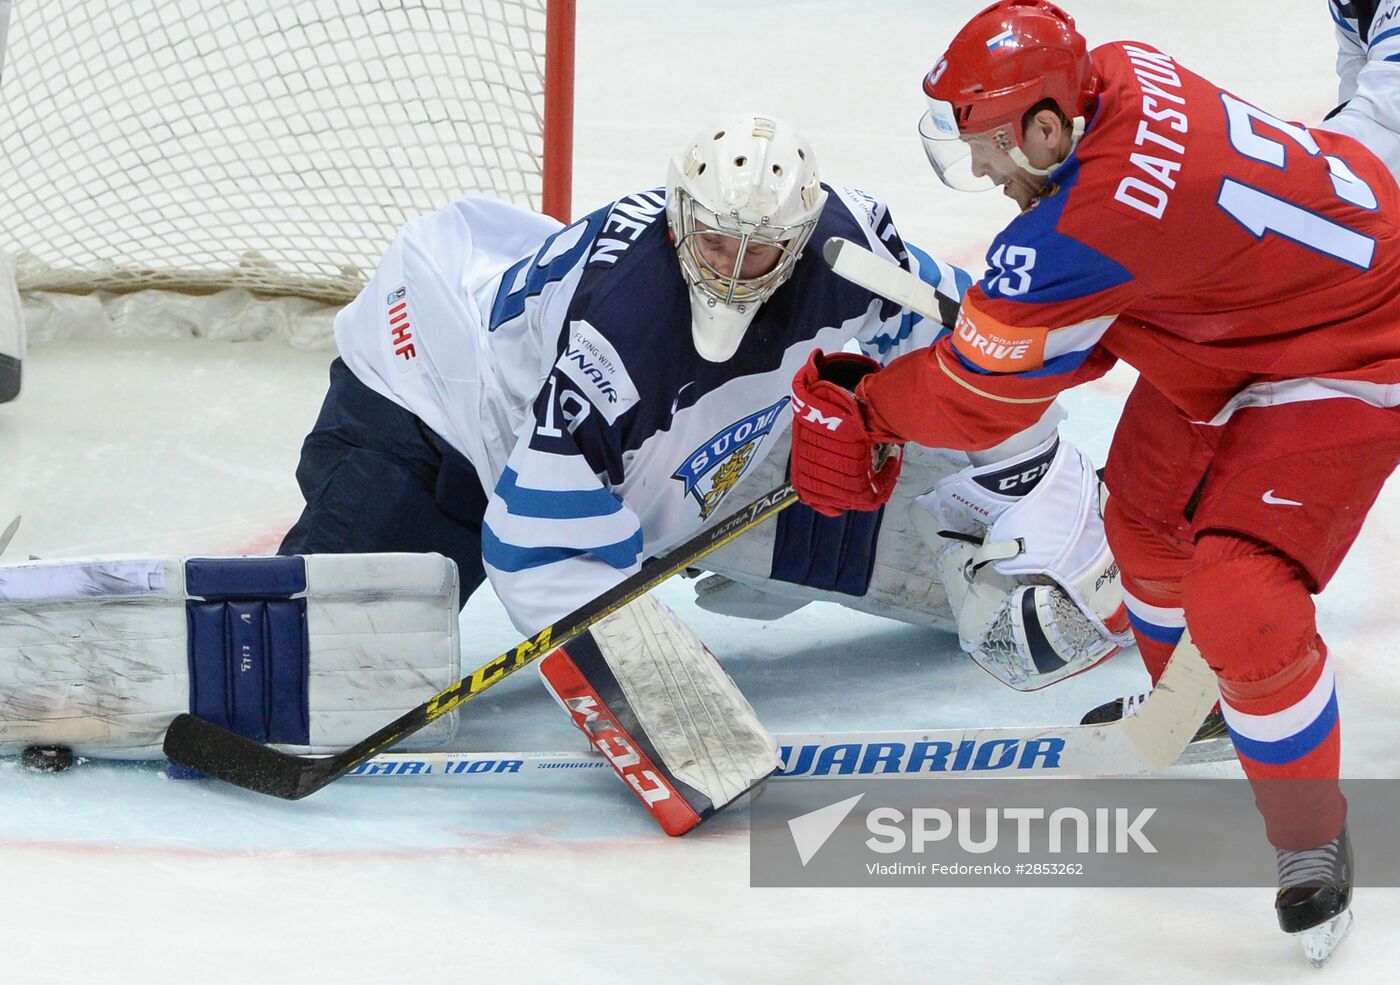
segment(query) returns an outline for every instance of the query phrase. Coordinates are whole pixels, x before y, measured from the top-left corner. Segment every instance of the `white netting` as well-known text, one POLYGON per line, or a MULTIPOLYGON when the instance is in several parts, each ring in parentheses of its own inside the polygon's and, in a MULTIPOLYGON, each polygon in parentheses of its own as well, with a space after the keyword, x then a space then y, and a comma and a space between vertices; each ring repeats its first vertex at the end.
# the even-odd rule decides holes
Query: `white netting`
POLYGON ((22 292, 125 292, 157 288, 199 293, 231 288, 340 304, 354 295, 397 228, 410 216, 436 209, 465 191, 481 191, 538 209, 541 191, 545 0, 14 0, 0 93, 0 251, 14 253, 22 292))

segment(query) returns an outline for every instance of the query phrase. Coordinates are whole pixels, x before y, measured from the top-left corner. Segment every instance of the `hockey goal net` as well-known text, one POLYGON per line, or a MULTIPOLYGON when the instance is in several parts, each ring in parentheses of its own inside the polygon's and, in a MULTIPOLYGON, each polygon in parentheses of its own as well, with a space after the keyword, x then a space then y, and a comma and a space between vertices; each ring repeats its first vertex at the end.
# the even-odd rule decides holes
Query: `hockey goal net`
POLYGON ((566 219, 569 209, 574 0, 0 0, 10 11, 0 93, 0 252, 11 255, 19 291, 120 295, 153 289, 197 295, 237 289, 258 297, 290 296, 336 306, 354 296, 399 225, 466 192, 483 192, 566 219))

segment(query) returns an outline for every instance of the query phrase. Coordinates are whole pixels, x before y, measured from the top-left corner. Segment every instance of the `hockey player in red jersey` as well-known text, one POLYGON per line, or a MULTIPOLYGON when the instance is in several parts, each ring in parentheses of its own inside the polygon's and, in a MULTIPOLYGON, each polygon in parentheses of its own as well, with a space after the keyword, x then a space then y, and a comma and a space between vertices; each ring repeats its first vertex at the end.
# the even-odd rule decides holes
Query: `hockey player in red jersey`
POLYGON ((872 508, 892 481, 882 443, 980 449, 1028 425, 1061 390, 1098 378, 1121 359, 1141 374, 1123 412, 1107 464, 1109 540, 1122 569, 1135 635, 1155 680, 1186 626, 1219 679, 1223 712, 1279 857, 1278 919, 1285 932, 1303 932, 1308 956, 1323 960, 1350 924, 1351 862, 1339 776, 1340 731, 1331 657, 1316 628, 1312 598, 1334 574, 1400 454, 1400 193, 1382 161, 1350 137, 1289 123, 1217 87, 1145 43, 1116 41, 1089 52, 1069 15, 1045 0, 1001 0, 969 21, 924 80, 929 109, 920 126, 932 165, 951 187, 997 184, 1023 210, 992 243, 985 278, 965 295, 955 331, 936 345, 867 372, 850 393, 851 356, 814 357, 795 379, 794 482, 806 502, 820 509, 872 508))

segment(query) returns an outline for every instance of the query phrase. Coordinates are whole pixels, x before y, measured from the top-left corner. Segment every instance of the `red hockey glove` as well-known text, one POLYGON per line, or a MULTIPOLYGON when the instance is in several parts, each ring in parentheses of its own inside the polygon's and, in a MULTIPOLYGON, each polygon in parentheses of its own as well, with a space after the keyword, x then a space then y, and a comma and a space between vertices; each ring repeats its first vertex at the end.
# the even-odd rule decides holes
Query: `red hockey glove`
POLYGON ((878 362, 863 355, 840 353, 825 355, 817 350, 793 379, 794 422, 791 449, 791 477, 800 500, 825 516, 836 516, 847 510, 875 510, 887 502, 894 489, 902 461, 902 446, 876 444, 867 433, 853 390, 861 378, 881 368, 878 362))

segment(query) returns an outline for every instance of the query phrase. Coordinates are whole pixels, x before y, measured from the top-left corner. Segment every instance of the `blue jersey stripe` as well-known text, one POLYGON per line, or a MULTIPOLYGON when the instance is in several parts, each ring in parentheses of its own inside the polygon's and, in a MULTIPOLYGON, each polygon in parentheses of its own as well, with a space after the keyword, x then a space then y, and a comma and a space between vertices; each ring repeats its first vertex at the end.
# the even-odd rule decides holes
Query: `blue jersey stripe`
POLYGON ((1370 39, 1368 46, 1368 51, 1374 48, 1381 43, 1389 39, 1400 35, 1400 28, 1393 28, 1384 32, 1378 36, 1370 39))
POLYGON ((515 572, 544 566, 587 554, 596 557, 617 569, 626 569, 637 563, 643 547, 643 533, 639 530, 625 540, 588 549, 553 547, 522 547, 503 542, 487 523, 482 526, 482 556, 486 563, 501 571, 515 572))
POLYGON ((507 467, 503 471, 494 492, 506 505, 511 516, 544 519, 580 519, 610 516, 624 508, 621 501, 614 493, 602 488, 579 490, 545 490, 519 485, 519 475, 514 469, 507 467))
POLYGON ((1046 361, 1040 368, 1011 374, 1001 371, 986 369, 971 362, 954 347, 952 351, 957 358, 960 365, 969 371, 984 376, 1001 376, 1012 375, 1025 378, 1037 378, 1068 374, 1078 369, 1088 358, 1093 348, 1063 354, 1046 361))
POLYGON ((1072 373, 1080 367, 1088 358, 1095 348, 1092 347, 1078 351, 1065 353, 1047 360, 1041 368, 1016 374, 1021 377, 1030 378, 1047 377, 1072 373))

